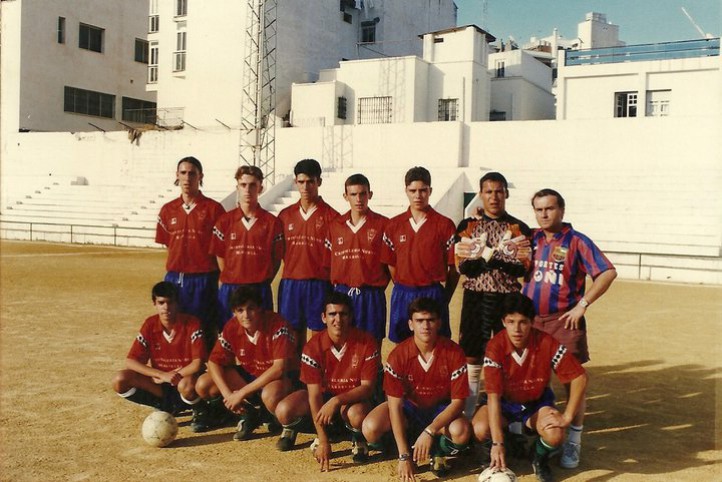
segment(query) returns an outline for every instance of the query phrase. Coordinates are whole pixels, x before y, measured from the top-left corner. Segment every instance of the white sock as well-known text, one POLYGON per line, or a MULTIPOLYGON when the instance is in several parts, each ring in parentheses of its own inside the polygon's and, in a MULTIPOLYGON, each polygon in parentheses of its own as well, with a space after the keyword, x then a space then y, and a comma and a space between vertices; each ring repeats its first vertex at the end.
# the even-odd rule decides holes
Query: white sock
POLYGON ((570 425, 567 435, 567 439, 568 441, 576 444, 581 445, 581 438, 583 429, 583 425, 578 426, 570 425))
POLYGON ((466 416, 470 421, 473 416, 478 398, 480 381, 481 365, 467 364, 468 381, 470 390, 470 394, 466 401, 464 412, 466 416))
POLYGON ((119 396, 123 398, 127 398, 131 396, 136 393, 137 390, 136 387, 133 387, 127 391, 123 393, 118 393, 119 396))
POLYGON ((183 395, 179 395, 183 402, 184 402, 189 405, 194 405, 200 402, 202 398, 198 397, 197 397, 193 400, 187 400, 183 395))

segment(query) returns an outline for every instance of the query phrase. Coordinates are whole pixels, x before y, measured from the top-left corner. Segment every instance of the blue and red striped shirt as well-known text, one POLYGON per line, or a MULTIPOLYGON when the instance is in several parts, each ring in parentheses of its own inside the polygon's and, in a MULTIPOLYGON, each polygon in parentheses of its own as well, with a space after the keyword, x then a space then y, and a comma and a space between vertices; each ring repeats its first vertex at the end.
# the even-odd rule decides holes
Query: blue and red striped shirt
POLYGON ((538 315, 545 315, 567 311, 576 305, 584 295, 586 274, 593 278, 614 267, 597 246, 585 235, 574 230, 570 224, 564 223, 561 231, 548 241, 543 230, 539 229, 535 230, 532 240, 533 256, 532 267, 527 275, 522 293, 532 300, 538 315))

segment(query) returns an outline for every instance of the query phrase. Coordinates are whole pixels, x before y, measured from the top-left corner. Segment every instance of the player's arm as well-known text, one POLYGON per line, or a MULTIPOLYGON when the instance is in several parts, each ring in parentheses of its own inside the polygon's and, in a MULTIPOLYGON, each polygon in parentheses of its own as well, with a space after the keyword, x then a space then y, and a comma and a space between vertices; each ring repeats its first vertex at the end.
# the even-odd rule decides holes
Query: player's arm
MULTIPOLYGON (((593 281, 589 289, 585 294, 583 299, 590 305, 602 296, 609 288, 616 277, 617 273, 615 269, 611 268, 599 274, 593 281)), ((570 310, 560 317, 560 321, 564 321, 566 329, 578 329, 579 322, 586 312, 588 307, 584 307, 580 302, 570 310)))
POLYGON ((225 366, 219 364, 211 360, 209 360, 207 364, 208 370, 210 374, 213 381, 219 390, 224 399, 227 400, 231 396, 233 392, 230 387, 227 383, 225 379, 225 366))
POLYGON ((314 414, 314 421, 318 420, 322 425, 329 425, 332 421, 333 416, 338 413, 341 407, 346 405, 350 405, 370 399, 375 386, 375 381, 367 380, 361 380, 361 385, 343 393, 331 397, 326 403, 319 407, 317 414, 314 414))
POLYGON ((572 380, 570 384, 569 397, 562 417, 564 424, 559 426, 562 428, 568 427, 571 423, 579 410, 583 399, 587 384, 588 378, 587 374, 583 373, 572 380))
POLYGON ((328 471, 331 452, 331 445, 326 432, 325 427, 330 421, 325 421, 321 414, 322 407, 327 406, 323 402, 323 396, 320 384, 308 384, 307 387, 309 398, 309 404, 312 418, 318 437, 319 445, 314 452, 314 456, 321 466, 321 471, 328 471))
POLYGON ((498 467, 502 469, 506 468, 505 458, 504 435, 501 406, 501 395, 497 393, 487 393, 487 404, 490 434, 492 443, 490 467, 498 467))
POLYGON ((189 364, 176 371, 183 377, 191 376, 199 372, 201 369, 203 361, 199 358, 197 358, 192 360, 189 364))
POLYGON ((389 415, 393 434, 397 447, 400 459, 398 463, 398 475, 402 481, 415 481, 413 461, 411 457, 411 449, 406 439, 403 409, 403 398, 400 398, 387 395, 389 415), (400 460, 405 456, 406 460, 400 460))
POLYGON ((425 462, 430 458, 432 446, 436 435, 438 434, 454 420, 460 416, 464 408, 465 403, 465 399, 452 399, 448 406, 434 418, 434 419, 424 430, 419 436, 414 444, 414 459, 417 464, 425 462))
POLYGON ((386 265, 389 272, 390 276, 392 280, 396 281, 396 270, 395 266, 390 265, 386 265))
POLYGON ((272 365, 254 380, 235 392, 242 396, 242 399, 246 399, 252 394, 263 389, 268 383, 282 378, 286 361, 284 358, 273 360, 272 365))
POLYGON ((176 371, 167 372, 154 368, 135 359, 131 358, 126 358, 126 368, 135 372, 161 381, 176 386, 183 377, 176 371))
MULTIPOLYGON (((225 268, 225 261, 223 257, 217 256, 216 257, 217 263, 221 272, 223 272, 225 268)), ((219 284, 220 286, 220 281, 219 284)))

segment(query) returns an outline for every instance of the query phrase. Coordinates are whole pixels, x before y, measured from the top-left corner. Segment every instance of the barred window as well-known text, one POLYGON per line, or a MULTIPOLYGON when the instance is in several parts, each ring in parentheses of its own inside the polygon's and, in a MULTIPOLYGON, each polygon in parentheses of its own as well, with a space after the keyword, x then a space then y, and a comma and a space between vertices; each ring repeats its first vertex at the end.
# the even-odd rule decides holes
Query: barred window
POLYGON ((615 93, 615 117, 637 117, 637 91, 633 92, 619 92, 615 93))
POLYGON ((80 24, 79 29, 79 48, 85 49, 102 53, 103 51, 103 43, 104 29, 89 25, 84 24, 80 24))
POLYGON ((114 119, 115 96, 111 94, 103 93, 66 86, 64 88, 64 111, 69 112, 114 119))
POLYGON ((438 104, 438 121, 456 121, 458 116, 458 99, 455 98, 451 99, 439 99, 438 104))
POLYGON ((347 98, 342 96, 337 98, 337 118, 342 119, 346 119, 347 117, 347 98))
POLYGON ((365 97, 359 98, 358 109, 358 124, 369 124, 392 123, 392 96, 384 96, 382 97, 365 97))
POLYGON ((130 122, 143 123, 151 124, 155 122, 156 107, 156 103, 148 101, 126 97, 122 97, 122 120, 130 122))

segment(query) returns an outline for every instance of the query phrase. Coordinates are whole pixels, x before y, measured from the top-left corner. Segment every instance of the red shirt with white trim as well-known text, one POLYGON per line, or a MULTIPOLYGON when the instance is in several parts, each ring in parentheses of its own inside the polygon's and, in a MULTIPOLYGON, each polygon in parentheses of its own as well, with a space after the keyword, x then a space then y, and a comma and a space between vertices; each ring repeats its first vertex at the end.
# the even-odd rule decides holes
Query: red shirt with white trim
POLYGON ((350 211, 332 221, 329 225, 328 236, 326 240, 327 254, 324 262, 330 269, 330 279, 333 284, 344 284, 351 287, 373 286, 385 288, 390 280, 388 272, 381 261, 381 254, 383 243, 383 235, 388 218, 369 210, 363 220, 356 226, 351 225, 351 215, 350 211))
POLYGON ((452 220, 438 213, 432 208, 428 208, 425 219, 419 225, 413 222, 410 209, 390 219, 387 225, 384 235, 384 245, 381 256, 382 263, 396 267, 396 275, 395 282, 408 286, 426 286, 446 280, 447 266, 454 265, 454 238, 456 229, 452 220))
POLYGON ((196 359, 207 360, 207 355, 201 323, 197 318, 189 314, 179 313, 170 334, 166 333, 159 316, 155 315, 146 319, 128 353, 127 358, 133 359, 145 365, 150 360, 151 367, 167 372, 172 371, 186 366, 196 359))
POLYGON ((321 385, 322 392, 335 395, 346 392, 361 385, 362 380, 375 381, 380 367, 380 354, 376 345, 376 340, 368 333, 352 327, 346 342, 340 351, 336 350, 326 329, 314 335, 304 347, 301 359, 301 381, 307 384, 316 384, 321 385))
POLYGON ((384 368, 384 390, 386 395, 406 399, 422 409, 432 408, 442 402, 449 402, 454 399, 465 399, 469 394, 468 378, 465 354, 459 345, 445 337, 439 337, 430 360, 426 363, 421 356, 412 336, 399 344, 389 355, 384 368))
POLYGON ((551 372, 555 372, 561 383, 566 384, 586 372, 574 356, 569 353, 564 345, 560 345, 552 336, 532 328, 527 347, 521 355, 517 354, 515 349, 508 337, 506 330, 502 330, 488 342, 483 365, 486 392, 501 394, 504 399, 512 402, 523 403, 539 399, 551 380, 551 372))
POLYGON ((252 336, 248 335, 244 327, 235 319, 230 320, 225 326, 212 351, 208 360, 222 366, 234 365, 236 360, 250 374, 257 377, 270 368, 274 361, 280 359, 293 360, 286 368, 287 370, 296 366, 295 338, 291 329, 286 320, 276 313, 264 309, 260 315, 261 319, 256 333, 252 336))
POLYGON ((210 253, 224 259, 224 268, 220 276, 220 282, 225 283, 240 284, 261 283, 274 277, 274 266, 282 260, 284 247, 283 228, 280 220, 262 208, 258 207, 254 218, 246 219, 241 208, 236 208, 224 214, 217 222, 213 229, 213 236, 210 246, 210 253))
POLYGON ((200 193, 196 199, 194 204, 190 210, 185 209, 182 197, 166 203, 161 209, 157 221, 155 242, 168 246, 168 255, 166 265, 166 271, 186 273, 204 273, 218 271, 216 258, 208 253, 214 224, 225 211, 222 205, 216 201, 204 196, 200 193))

